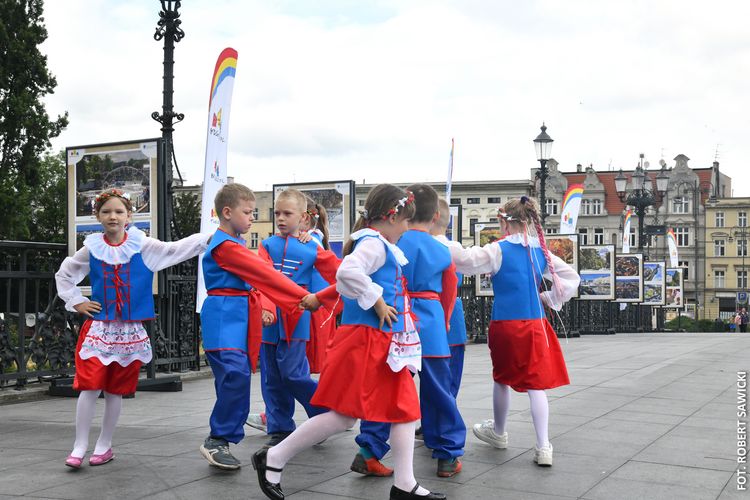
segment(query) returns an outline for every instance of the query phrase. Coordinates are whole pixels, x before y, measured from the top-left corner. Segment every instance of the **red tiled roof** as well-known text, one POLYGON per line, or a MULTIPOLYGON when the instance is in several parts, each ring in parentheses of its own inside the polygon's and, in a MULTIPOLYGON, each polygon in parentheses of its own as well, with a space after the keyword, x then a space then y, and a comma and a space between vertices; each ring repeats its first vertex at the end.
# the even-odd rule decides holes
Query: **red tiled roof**
MULTIPOLYGON (((604 204, 608 214, 612 215, 624 212, 626 204, 619 199, 615 186, 615 179, 620 171, 605 171, 603 172, 596 172, 597 177, 604 187, 605 193, 605 197, 604 204)), ((698 176, 701 187, 712 184, 712 175, 713 173, 711 168, 703 169, 692 169, 698 176)), ((583 184, 587 174, 577 172, 571 173, 561 172, 567 179, 568 185, 578 183, 583 184)), ((652 182, 655 187, 656 184, 656 178, 660 171, 651 171, 646 173, 648 177, 652 182)), ((623 171, 629 182, 634 171, 623 171)), ((709 196, 708 192, 702 192, 702 202, 704 203, 709 196)), ((661 207, 661 202, 657 204, 661 207)))

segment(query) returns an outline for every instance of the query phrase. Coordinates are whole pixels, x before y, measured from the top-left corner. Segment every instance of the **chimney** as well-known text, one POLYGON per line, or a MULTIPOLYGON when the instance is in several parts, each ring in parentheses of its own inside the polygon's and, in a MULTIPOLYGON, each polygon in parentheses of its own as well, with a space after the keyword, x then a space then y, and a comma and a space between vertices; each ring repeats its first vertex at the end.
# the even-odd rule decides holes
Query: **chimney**
POLYGON ((583 171, 582 164, 578 163, 576 166, 576 170, 579 174, 580 173, 583 171))
POLYGON ((718 160, 713 162, 714 178, 714 197, 718 199, 720 196, 720 177, 719 164, 718 160))

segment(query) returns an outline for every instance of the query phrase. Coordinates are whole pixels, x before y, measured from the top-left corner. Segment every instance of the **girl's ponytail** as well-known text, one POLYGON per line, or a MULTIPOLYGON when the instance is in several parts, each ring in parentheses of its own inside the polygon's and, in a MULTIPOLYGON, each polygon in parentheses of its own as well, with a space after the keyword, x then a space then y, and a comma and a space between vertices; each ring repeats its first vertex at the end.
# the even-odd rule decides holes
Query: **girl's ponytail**
MULTIPOLYGON (((353 233, 359 230, 366 228, 368 224, 368 222, 363 215, 360 215, 357 220, 351 232, 353 233)), ((354 245, 354 239, 349 238, 345 244, 342 251, 343 257, 351 253, 353 249, 354 245)))
POLYGON ((330 250, 329 237, 328 218, 326 210, 323 205, 316 202, 314 206, 317 213, 317 228, 321 231, 323 235, 323 239, 322 243, 325 250, 330 250))

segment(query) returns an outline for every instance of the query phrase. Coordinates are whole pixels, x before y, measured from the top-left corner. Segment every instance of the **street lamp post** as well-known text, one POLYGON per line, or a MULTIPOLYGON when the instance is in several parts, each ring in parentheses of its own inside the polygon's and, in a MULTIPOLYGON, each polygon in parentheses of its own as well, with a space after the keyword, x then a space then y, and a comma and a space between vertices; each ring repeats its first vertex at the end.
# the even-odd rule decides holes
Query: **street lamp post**
POLYGON ((547 128, 544 122, 541 127, 541 133, 533 140, 535 147, 537 159, 540 163, 540 168, 536 173, 536 178, 540 180, 539 201, 543 228, 545 223, 547 214, 545 190, 546 186, 546 180, 549 175, 547 166, 547 162, 550 158, 553 140, 546 132, 547 128))
POLYGON ((634 207, 639 221, 639 236, 638 246, 639 252, 643 252, 643 246, 645 239, 645 218, 647 207, 654 206, 663 198, 668 186, 668 176, 663 166, 656 179, 657 189, 646 187, 647 177, 644 167, 644 155, 641 153, 639 163, 631 177, 632 182, 631 187, 631 191, 627 193, 627 178, 621 169, 618 175, 615 179, 615 186, 619 199, 628 205, 634 207))

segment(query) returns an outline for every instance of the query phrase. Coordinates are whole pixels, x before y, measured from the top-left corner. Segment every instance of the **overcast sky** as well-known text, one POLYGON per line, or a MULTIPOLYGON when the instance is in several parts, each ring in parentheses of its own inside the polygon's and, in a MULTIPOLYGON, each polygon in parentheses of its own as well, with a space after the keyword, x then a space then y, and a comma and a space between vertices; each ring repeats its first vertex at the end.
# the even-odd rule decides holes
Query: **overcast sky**
MULTIPOLYGON (((597 170, 634 168, 642 151, 655 169, 663 156, 671 166, 677 153, 687 154, 693 167, 709 167, 717 155, 723 172, 733 177, 734 195, 750 195, 748 164, 750 153, 750 36, 747 29, 750 7, 748 0, 710 2, 652 0, 648 1, 354 0, 184 0, 181 12, 186 37, 176 47, 175 109, 187 116, 174 132, 179 167, 189 183, 202 182, 210 79, 219 52, 229 46, 239 53, 229 132, 229 175, 257 190, 269 189, 273 183, 349 179, 359 182, 445 181, 451 137, 456 141, 454 180, 523 179, 537 163, 532 142, 544 120, 554 141, 553 154, 564 170, 574 170, 576 163, 593 164, 597 170)), ((50 114, 70 112, 70 126, 53 144, 59 147, 160 136, 159 126, 149 115, 161 106, 162 49, 152 38, 160 10, 158 0, 48 0, 44 11, 50 39, 41 47, 58 82, 57 92, 47 100, 50 114)))

